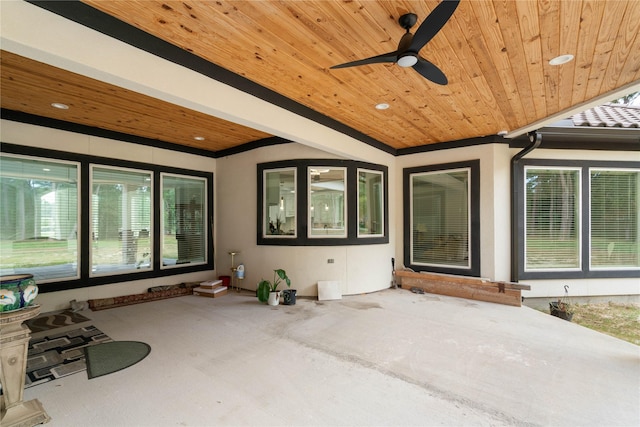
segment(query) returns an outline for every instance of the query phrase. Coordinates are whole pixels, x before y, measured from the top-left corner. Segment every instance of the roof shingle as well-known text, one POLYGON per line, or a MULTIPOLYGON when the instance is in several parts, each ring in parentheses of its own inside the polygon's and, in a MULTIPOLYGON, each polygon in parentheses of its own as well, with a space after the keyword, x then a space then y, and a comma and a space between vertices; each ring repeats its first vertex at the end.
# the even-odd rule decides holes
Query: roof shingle
POLYGON ((615 104, 604 104, 574 115, 571 118, 575 126, 606 127, 640 128, 640 107, 615 104))

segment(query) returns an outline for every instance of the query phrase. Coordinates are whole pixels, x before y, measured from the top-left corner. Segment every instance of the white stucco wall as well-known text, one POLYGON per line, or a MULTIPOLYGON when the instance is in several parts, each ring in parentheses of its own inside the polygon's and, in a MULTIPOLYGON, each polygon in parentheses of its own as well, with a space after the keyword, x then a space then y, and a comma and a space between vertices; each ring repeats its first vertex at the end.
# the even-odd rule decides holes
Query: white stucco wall
MULTIPOLYGON (((298 158, 340 158, 336 155, 295 143, 267 147, 218 159, 209 158, 26 124, 3 120, 0 138, 3 142, 103 157, 213 172, 214 176, 215 246, 214 251, 215 270, 56 292, 40 294, 38 301, 46 312, 66 308, 71 299, 82 300, 110 297, 144 292, 150 286, 167 285, 190 281, 206 280, 230 273, 231 260, 228 251, 240 250, 241 254, 236 257, 236 264, 245 263, 246 271, 242 287, 252 290, 262 277, 271 277, 274 268, 285 268, 301 296, 316 296, 318 280, 340 280, 344 295, 375 291, 389 287, 391 272, 396 215, 394 211, 389 212, 391 243, 379 245, 300 247, 258 246, 256 241, 257 225, 257 163, 298 158), (327 259, 334 259, 330 265, 327 259)), ((378 151, 375 156, 367 156, 369 161, 387 165, 392 172, 394 157, 378 151)), ((393 174, 390 174, 390 207, 399 203, 394 192, 393 174)))
MULTIPOLYGON (((480 159, 481 201, 481 276, 494 280, 509 281, 511 276, 510 269, 511 245, 511 199, 510 178, 511 159, 521 149, 511 149, 505 144, 490 144, 484 145, 431 152, 399 157, 396 163, 396 194, 402 194, 402 177, 404 168, 480 159)), ((565 285, 569 285, 573 296, 640 295, 640 279, 634 278, 606 279, 589 279, 525 280, 521 282, 531 285, 531 291, 523 291, 524 298, 542 298, 563 296, 565 285)), ((629 152, 539 149, 527 154, 526 159, 600 160, 621 161, 640 161, 640 152, 629 152)), ((403 261, 402 221, 397 221, 396 226, 396 258, 403 261)), ((402 212, 396 212, 397 218, 402 218, 402 212)), ((408 207, 408 203, 403 203, 403 207, 408 207)))
MULTIPOLYGON (((497 280, 510 280, 509 262, 510 234, 510 215, 509 162, 504 162, 509 153, 503 144, 488 144, 463 148, 442 150, 398 157, 397 161, 395 193, 402 195, 402 184, 403 170, 407 168, 473 160, 480 160, 480 204, 481 214, 480 218, 481 236, 481 276, 497 280)), ((400 237, 397 248, 397 259, 402 262, 404 258, 402 239, 403 222, 399 220, 396 224, 396 232, 400 237)), ((405 209, 409 207, 408 201, 401 204, 405 209)), ((402 219, 402 212, 397 212, 398 217, 402 219)))
MULTIPOLYGON (((244 287, 253 288, 259 279, 278 267, 287 269, 301 295, 315 295, 315 283, 319 280, 341 280, 344 295, 388 288, 390 277, 390 259, 395 256, 397 267, 403 264, 403 215, 402 168, 479 159, 481 180, 481 276, 506 281, 510 278, 510 158, 519 151, 502 144, 494 144, 436 151, 394 158, 390 155, 258 98, 148 53, 25 2, 2 2, 2 33, 0 39, 5 50, 144 94, 270 133, 300 143, 263 148, 221 159, 214 159, 2 120, 2 141, 23 145, 214 172, 216 229, 215 254, 216 271, 204 272, 45 294, 39 298, 45 310, 61 309, 71 298, 80 300, 140 292, 150 286, 210 278, 229 273, 230 261, 228 250, 242 250, 237 261, 246 263, 247 271, 244 287), (256 246, 256 163, 286 159, 340 156, 389 166, 389 245, 313 247, 256 246)), ((640 294, 640 284, 638 279, 593 279, 568 281, 574 294, 640 294)), ((573 150, 535 150, 528 158, 622 160, 640 160, 640 152, 577 151, 573 150)), ((530 281, 533 287, 527 297, 560 296, 566 280, 552 281, 530 281)))
MULTIPOLYGON (((344 246, 271 246, 257 245, 257 171, 256 164, 280 160, 323 158, 327 159, 340 158, 329 153, 299 144, 292 143, 262 148, 224 158, 218 159, 218 178, 216 182, 217 218, 217 238, 216 257, 218 270, 230 275, 231 261, 229 252, 239 250, 240 254, 235 257, 236 264, 243 263, 245 267, 245 278, 242 283, 242 288, 254 290, 260 279, 273 279, 273 269, 284 268, 300 296, 317 296, 317 282, 323 280, 340 280, 343 295, 375 291, 389 287, 391 278, 391 257, 393 257, 394 226, 397 216, 395 212, 390 212, 391 236, 389 244, 344 246), (328 263, 328 259, 333 259, 334 263, 328 263)), ((387 160, 393 160, 392 156, 385 155, 370 161, 391 166, 387 160)), ((390 190, 390 207, 397 203, 397 194, 390 190)))
MULTIPOLYGON (((0 137, 1 142, 96 156, 196 170, 213 172, 215 182, 215 160, 210 158, 102 138, 10 121, 1 120, 0 137)), ((40 293, 37 300, 44 312, 68 308, 70 300, 84 301, 91 299, 111 297, 145 292, 151 286, 171 285, 191 281, 207 280, 215 277, 215 271, 200 272, 96 286, 57 292, 40 293)))
MULTIPOLYGON (((481 188, 481 276, 497 280, 510 280, 510 160, 520 149, 510 149, 504 144, 491 144, 394 157, 379 151, 361 160, 389 166, 389 244, 359 246, 257 246, 257 163, 289 159, 318 158, 340 158, 333 150, 325 151, 295 143, 270 146, 223 158, 215 159, 14 122, 1 120, 0 138, 3 142, 119 159, 213 172, 214 176, 215 246, 215 270, 50 293, 40 294, 39 301, 47 311, 65 308, 71 299, 84 300, 144 292, 148 287, 209 279, 230 273, 230 250, 241 250, 235 261, 245 263, 246 273, 242 286, 253 290, 260 279, 271 277, 273 268, 285 268, 301 296, 316 296, 318 280, 340 280, 344 296, 388 288, 391 277, 390 259, 395 256, 397 268, 403 265, 403 199, 402 176, 404 168, 480 159, 481 188)), ((527 298, 562 296, 564 284, 569 284, 573 296, 640 295, 640 279, 527 280, 533 289, 522 293, 527 298)), ((640 160, 640 152, 624 152, 560 150, 537 149, 526 158, 580 160, 640 160)))

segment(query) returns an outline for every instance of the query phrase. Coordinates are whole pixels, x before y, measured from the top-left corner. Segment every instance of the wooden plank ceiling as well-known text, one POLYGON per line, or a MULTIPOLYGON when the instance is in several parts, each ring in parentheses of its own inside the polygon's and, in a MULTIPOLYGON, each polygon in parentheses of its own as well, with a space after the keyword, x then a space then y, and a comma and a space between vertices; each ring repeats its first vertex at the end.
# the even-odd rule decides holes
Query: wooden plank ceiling
MULTIPOLYGON (((401 149, 513 131, 640 80, 640 1, 559 0, 463 0, 448 23, 419 53, 446 73, 450 84, 442 86, 429 82, 413 70, 390 64, 380 64, 341 69, 329 69, 332 65, 394 51, 404 31, 397 22, 399 16, 410 11, 419 17, 413 33, 439 1, 319 0, 297 1, 173 1, 163 0, 129 1, 83 0, 88 5, 248 79, 395 149, 401 149), (574 61, 558 66, 549 65, 548 60, 563 54, 575 55, 574 61), (373 108, 378 103, 390 104, 386 111, 373 108)), ((2 108, 58 118, 48 106, 57 93, 73 94, 72 100, 83 108, 69 121, 216 151, 264 138, 268 135, 100 82, 2 52, 2 108), (195 132, 208 138, 200 144, 192 139, 195 132)))
POLYGON ((270 137, 271 135, 137 93, 7 52, 3 50, 0 55, 1 73, 0 88, 2 108, 54 119, 181 145, 209 151, 218 151, 270 137), (69 109, 63 110, 50 107, 52 102, 64 103, 69 109))

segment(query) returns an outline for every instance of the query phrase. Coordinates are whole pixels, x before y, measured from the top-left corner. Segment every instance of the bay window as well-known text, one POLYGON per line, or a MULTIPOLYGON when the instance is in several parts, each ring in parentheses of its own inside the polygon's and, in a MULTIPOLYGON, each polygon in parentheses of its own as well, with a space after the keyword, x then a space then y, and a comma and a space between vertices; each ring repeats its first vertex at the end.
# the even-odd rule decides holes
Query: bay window
POLYGON ((388 243, 387 197, 388 189, 386 178, 387 168, 384 166, 349 160, 327 159, 299 159, 257 164, 258 188, 258 227, 257 240, 259 245, 320 246, 374 244, 388 243))

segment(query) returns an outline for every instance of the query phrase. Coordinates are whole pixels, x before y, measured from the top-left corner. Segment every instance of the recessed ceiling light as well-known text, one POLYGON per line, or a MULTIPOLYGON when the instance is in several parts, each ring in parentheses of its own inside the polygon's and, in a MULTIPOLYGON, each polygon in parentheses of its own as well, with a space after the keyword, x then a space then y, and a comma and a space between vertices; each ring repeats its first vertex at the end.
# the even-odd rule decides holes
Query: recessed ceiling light
POLYGON ((65 104, 56 102, 52 103, 51 102, 51 106, 55 108, 60 109, 66 110, 69 109, 69 106, 65 104))
POLYGON ((46 172, 48 172, 52 169, 47 168, 43 168, 42 170, 46 172))
POLYGON ((389 108, 391 106, 387 103, 380 103, 375 105, 375 108, 379 110, 385 110, 389 108))
POLYGON ((201 141, 205 140, 205 137, 201 136, 194 136, 194 138, 192 139, 199 141, 201 141))
POLYGON ((564 54, 551 59, 548 64, 555 66, 565 64, 573 60, 574 56, 570 54, 564 54))
POLYGON ((502 130, 497 133, 500 136, 504 136, 509 132, 506 130, 502 130))

